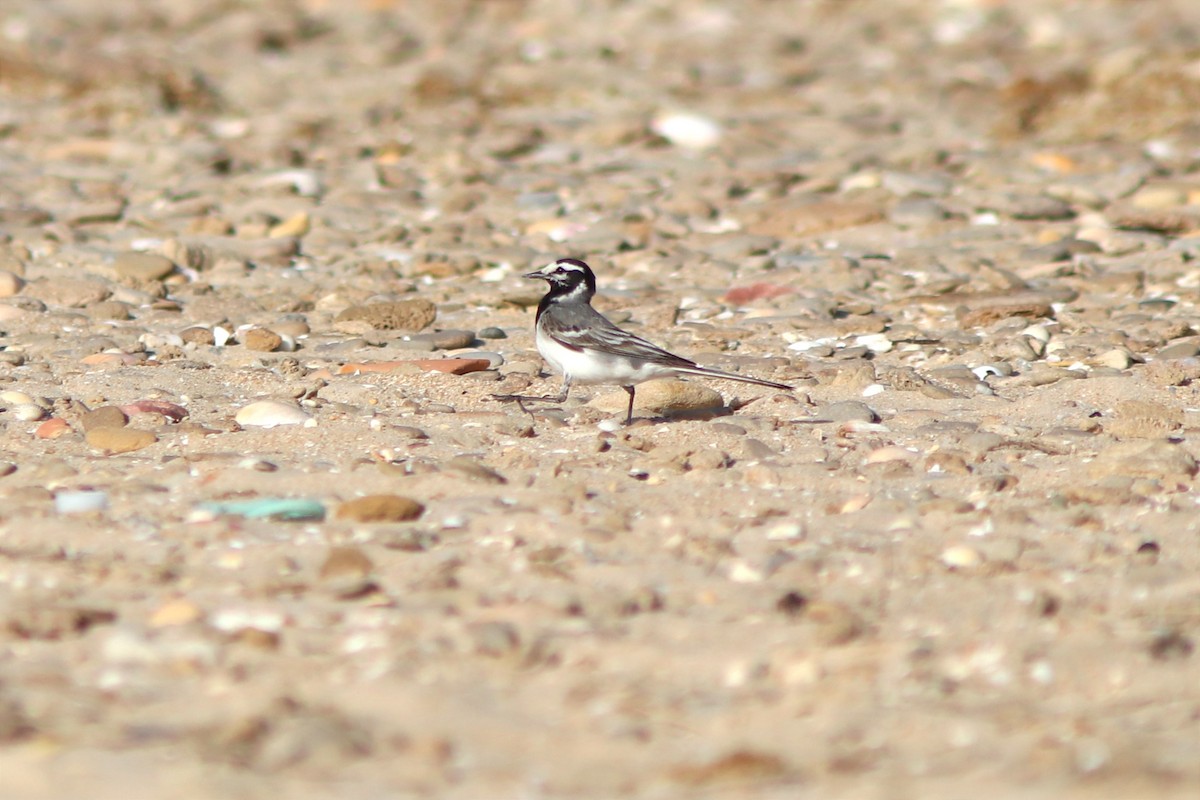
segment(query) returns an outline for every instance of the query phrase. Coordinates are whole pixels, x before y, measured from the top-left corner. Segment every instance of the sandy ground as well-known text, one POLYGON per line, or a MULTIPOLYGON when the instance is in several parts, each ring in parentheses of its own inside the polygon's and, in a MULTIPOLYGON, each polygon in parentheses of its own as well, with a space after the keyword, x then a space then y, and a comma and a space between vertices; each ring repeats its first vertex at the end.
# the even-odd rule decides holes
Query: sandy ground
POLYGON ((0 798, 742 798, 850 797, 1193 798, 1200 794, 1200 529, 1196 511, 1200 361, 1200 6, 1193 2, 1002 0, 810 2, 296 2, 11 0, 0 12, 0 798), (634 425, 624 428, 621 390, 582 386, 568 402, 520 409, 491 394, 557 392, 532 343, 539 288, 519 274, 566 255, 588 259, 602 284, 596 306, 634 331, 707 364, 795 385, 791 393, 714 380, 643 388, 634 425))

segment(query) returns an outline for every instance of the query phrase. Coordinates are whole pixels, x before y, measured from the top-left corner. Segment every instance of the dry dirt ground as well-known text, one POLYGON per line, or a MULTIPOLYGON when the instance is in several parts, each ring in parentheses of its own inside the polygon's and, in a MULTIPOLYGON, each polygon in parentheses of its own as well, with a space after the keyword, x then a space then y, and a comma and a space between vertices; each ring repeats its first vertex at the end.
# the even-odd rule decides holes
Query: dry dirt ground
POLYGON ((849 797, 1194 798, 1200 795, 1200 439, 1200 5, 1192 0, 471 1, 327 0, 7 0, 0 12, 0 798, 808 798, 849 797), (794 384, 792 393, 714 380, 645 388, 634 425, 623 428, 620 389, 581 387, 566 404, 519 408, 490 399, 494 392, 556 392, 531 341, 535 286, 519 274, 568 254, 591 261, 603 287, 596 305, 634 331, 708 364, 794 384))

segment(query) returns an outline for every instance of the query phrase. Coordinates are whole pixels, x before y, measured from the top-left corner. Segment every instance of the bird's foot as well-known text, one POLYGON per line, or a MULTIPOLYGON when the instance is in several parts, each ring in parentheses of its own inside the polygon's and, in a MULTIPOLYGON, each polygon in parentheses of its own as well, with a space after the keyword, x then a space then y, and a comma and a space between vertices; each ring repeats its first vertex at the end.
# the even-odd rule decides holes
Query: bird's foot
POLYGON ((565 402, 566 397, 560 396, 551 396, 547 395, 541 396, 528 396, 512 394, 492 394, 491 399, 503 402, 545 402, 558 403, 565 402))
POLYGON ((518 406, 521 412, 533 416, 533 412, 525 406, 525 402, 541 402, 560 403, 565 402, 566 396, 528 396, 512 394, 493 394, 491 399, 502 402, 515 402, 518 406))

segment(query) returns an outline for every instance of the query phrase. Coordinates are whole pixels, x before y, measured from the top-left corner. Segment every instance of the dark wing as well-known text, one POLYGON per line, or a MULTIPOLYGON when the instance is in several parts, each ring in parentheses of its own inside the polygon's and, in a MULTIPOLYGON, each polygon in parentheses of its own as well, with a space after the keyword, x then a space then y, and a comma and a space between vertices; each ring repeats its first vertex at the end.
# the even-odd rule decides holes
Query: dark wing
POLYGON ((648 341, 621 329, 590 307, 569 314, 551 315, 543 323, 543 332, 563 346, 577 351, 591 350, 619 357, 638 360, 671 368, 697 368, 695 362, 669 352, 648 341))

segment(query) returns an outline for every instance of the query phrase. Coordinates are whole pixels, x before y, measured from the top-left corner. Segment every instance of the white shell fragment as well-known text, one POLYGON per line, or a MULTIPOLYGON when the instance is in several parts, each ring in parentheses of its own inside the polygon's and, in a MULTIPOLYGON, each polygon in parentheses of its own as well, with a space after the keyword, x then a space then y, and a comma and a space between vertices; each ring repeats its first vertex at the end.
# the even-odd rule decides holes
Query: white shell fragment
POLYGON ((651 130, 674 145, 693 150, 702 150, 714 146, 721 137, 721 128, 716 122, 709 118, 698 114, 686 112, 664 112, 656 116, 651 123, 651 130))
POLYGON ((312 418, 297 406, 279 401, 271 400, 263 400, 249 404, 238 411, 234 420, 243 427, 258 427, 269 428, 278 426, 304 424, 312 418))

